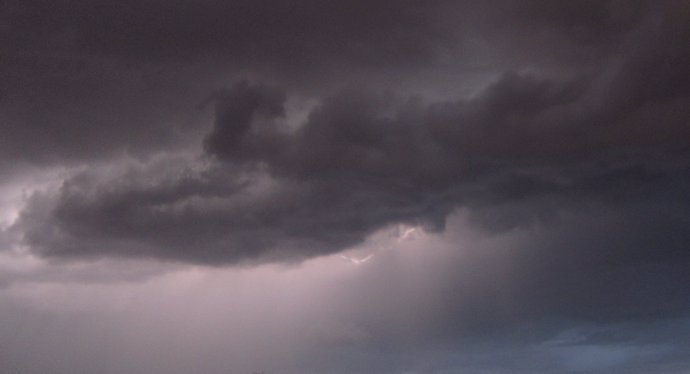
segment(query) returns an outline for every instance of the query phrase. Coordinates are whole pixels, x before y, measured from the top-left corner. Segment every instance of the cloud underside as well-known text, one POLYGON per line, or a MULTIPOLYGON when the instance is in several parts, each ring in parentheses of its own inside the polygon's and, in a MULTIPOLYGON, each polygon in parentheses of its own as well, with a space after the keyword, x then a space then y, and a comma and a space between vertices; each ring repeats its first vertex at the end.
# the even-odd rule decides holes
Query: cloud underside
POLYGON ((638 201, 663 204, 676 197, 681 208, 688 204, 681 191, 688 180, 688 153, 690 86, 678 84, 688 54, 678 60, 672 49, 643 64, 623 60, 600 74, 565 80, 544 79, 533 74, 506 73, 471 99, 431 102, 351 87, 321 100, 301 124, 287 124, 285 104, 289 93, 279 88, 243 81, 213 94, 215 124, 202 140, 204 153, 194 158, 166 159, 148 164, 131 162, 99 170, 93 167, 65 181, 58 191, 32 196, 16 226, 25 231, 25 245, 46 256, 137 256, 215 264, 255 261, 297 260, 350 248, 377 230, 397 224, 420 225, 431 231, 442 231, 448 214, 462 207, 472 211, 481 227, 498 231, 548 221, 570 211, 595 204, 602 209, 622 209, 638 201), (672 54, 675 61, 653 85, 646 82, 672 54))
POLYGON ((78 168, 57 188, 34 193, 2 239, 22 237, 20 244, 35 254, 55 259, 118 257, 150 258, 213 265, 272 262, 295 262, 352 248, 377 231, 399 224, 424 227, 429 232, 443 232, 448 214, 467 210, 472 226, 488 235, 543 226, 548 233, 570 216, 618 214, 621 219, 605 223, 610 229, 596 235, 582 231, 584 248, 571 251, 556 243, 548 254, 598 263, 593 248, 603 247, 611 259, 659 263, 688 260, 680 227, 686 224, 690 106, 688 9, 681 2, 653 3, 584 2, 575 6, 559 4, 496 2, 495 6, 438 1, 422 6, 412 0, 391 7, 383 1, 343 5, 206 2, 196 5, 64 1, 54 6, 43 2, 8 3, 3 23, 4 53, 10 57, 0 71, 6 86, 3 96, 3 171, 29 166, 78 168), (454 98, 442 80, 453 75, 484 81, 469 83, 462 98, 454 98), (295 106, 302 105, 302 115, 294 116, 295 106), (200 104, 200 113, 185 111, 200 104), (210 110, 207 126, 199 125, 210 110))

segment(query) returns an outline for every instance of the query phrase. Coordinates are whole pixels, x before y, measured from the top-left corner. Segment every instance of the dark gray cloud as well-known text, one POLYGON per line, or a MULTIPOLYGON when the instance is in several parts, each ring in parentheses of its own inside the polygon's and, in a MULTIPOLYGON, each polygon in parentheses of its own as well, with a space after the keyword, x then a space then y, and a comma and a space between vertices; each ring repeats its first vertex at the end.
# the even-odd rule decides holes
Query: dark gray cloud
POLYGON ((205 95, 239 76, 249 75, 312 92, 323 92, 348 82, 365 82, 411 90, 426 90, 429 84, 446 86, 445 91, 457 90, 469 80, 518 66, 551 68, 556 64, 578 60, 566 69, 578 71, 589 64, 598 64, 638 24, 645 7, 639 4, 620 6, 613 2, 590 2, 575 11, 566 5, 519 4, 509 1, 481 2, 407 1, 392 3, 385 1, 326 2, 308 1, 286 4, 279 1, 248 2, 198 1, 133 1, 113 3, 108 1, 4 1, 0 18, 1 62, 0 66, 2 142, 1 155, 6 168, 17 160, 38 164, 104 159, 123 152, 144 155, 194 142, 205 128, 199 128, 194 106, 205 95), (578 59, 568 53, 585 50, 578 59))
POLYGON ((0 142, 2 160, 0 167, 10 169, 19 162, 29 165, 52 165, 73 164, 86 161, 106 160, 116 155, 127 153, 139 156, 185 146, 198 130, 199 116, 195 109, 200 91, 197 84, 178 78, 186 69, 166 69, 159 71, 153 68, 133 69, 105 60, 78 56, 53 56, 40 54, 33 56, 18 56, 10 54, 0 67, 0 79, 3 83, 3 93, 0 97, 0 102, 3 137, 0 142))
MULTIPOLYGON (((20 209, 17 220, 5 213, 0 239, 6 271, 0 281, 0 296, 20 306, 44 288, 100 283, 99 287, 119 287, 117 280, 145 280, 174 263, 257 270, 280 264, 327 263, 337 251, 371 248, 371 236, 397 225, 422 226, 431 236, 413 252, 382 250, 342 287, 323 286, 318 305, 300 294, 317 288, 300 283, 295 291, 265 286, 263 292, 285 292, 286 323, 266 326, 268 336, 308 336, 287 350, 265 343, 276 373, 286 361, 280 355, 305 357, 309 367, 290 361, 285 372, 458 372, 633 372, 637 370, 677 373, 689 367, 682 354, 687 338, 671 345, 672 330, 687 331, 690 190, 690 8, 685 1, 478 2, 424 1, 283 2, 275 1, 64 1, 4 1, 0 18, 0 152, 1 187, 9 191, 3 206, 20 209), (64 171, 51 186, 27 186, 23 201, 15 201, 29 174, 58 169, 64 171), (9 257, 50 261, 41 267, 15 268, 9 257), (143 265, 124 272, 112 257, 143 265)), ((206 332, 221 344, 201 344, 212 356, 207 372, 226 372, 218 347, 239 342, 206 332)), ((184 333, 176 320, 156 326, 159 338, 184 333)), ((144 353, 131 366, 149 372, 166 371, 146 358, 144 353)), ((5 357, 26 373, 32 372, 20 349, 5 357)), ((241 310, 232 315, 241 320, 247 312, 258 331, 265 314, 241 310)), ((246 371, 262 358, 253 354, 233 368, 246 371)), ((11 321, 24 320, 11 305, 0 310, 11 321)), ((46 341, 40 346, 57 358, 62 348, 46 341)), ((110 372, 127 371, 127 363, 112 363, 110 372)), ((174 370, 195 372, 193 359, 174 370)), ((132 338, 111 332, 111 338, 121 342, 132 338)), ((256 307, 251 297, 239 307, 256 307)), ((252 343, 261 344, 262 337, 250 334, 252 343)), ((84 346, 96 336, 86 332, 84 346)), ((94 357, 108 356, 94 348, 94 357)))
POLYGON ((10 165, 15 160, 44 164, 109 158, 120 153, 147 154, 193 142, 200 131, 194 107, 209 91, 222 86, 224 80, 243 74, 260 74, 274 80, 302 80, 318 70, 331 74, 370 65, 389 68, 391 64, 417 66, 431 62, 446 33, 436 29, 431 15, 436 7, 413 2, 400 3, 393 7, 385 2, 322 3, 314 1, 286 4, 282 2, 166 1, 124 2, 56 1, 5 1, 0 17, 1 62, 0 66, 2 139, 0 156, 10 165))
POLYGON ((169 60, 189 60, 212 57, 234 62, 268 63, 296 69, 298 64, 311 65, 337 59, 347 63, 378 64, 386 66, 392 63, 415 64, 430 58, 436 45, 444 40, 443 25, 435 25, 432 20, 440 2, 403 1, 395 5, 382 1, 327 2, 305 1, 289 4, 277 1, 245 1, 227 2, 211 0, 198 2, 180 1, 172 3, 158 0, 139 2, 127 1, 116 4, 105 1, 67 1, 54 2, 34 1, 7 4, 13 16, 8 22, 10 31, 9 40, 14 47, 29 48, 36 46, 45 47, 47 43, 64 33, 63 39, 80 51, 141 62, 169 60))
MULTIPOLYGON (((542 214, 562 209, 563 205, 615 200, 632 201, 669 183, 681 186, 686 182, 688 138, 685 112, 658 123, 640 122, 640 117, 667 118, 665 103, 687 101, 685 89, 671 72, 655 82, 669 90, 648 91, 646 85, 623 90, 618 85, 645 78, 657 65, 649 64, 631 71, 627 60, 595 76, 559 81, 509 72, 472 99, 425 104, 409 99, 352 88, 324 99, 296 129, 284 121, 286 93, 279 89, 243 82, 214 94, 215 124, 203 142, 211 165, 206 169, 177 176, 157 176, 147 171, 102 176, 85 174, 67 181, 56 195, 43 204, 38 196, 18 224, 27 227, 26 243, 41 253, 98 255, 122 253, 213 263, 231 263, 241 259, 262 258, 278 248, 278 257, 305 256, 336 251, 358 243, 375 230, 397 223, 422 224, 431 229, 442 229, 446 215, 461 205, 477 209, 478 213, 506 204, 523 204, 529 212, 543 209, 531 199, 551 201, 542 214)), ((509 211, 496 214, 499 222, 524 222, 509 211)))
MULTIPOLYGON (((172 3, 154 0, 140 2, 126 1, 115 4, 105 1, 64 0, 53 2, 37 1, 5 1, 4 34, 5 50, 33 51, 41 49, 71 48, 75 51, 124 59, 135 62, 216 58, 235 63, 247 62, 272 65, 271 69, 322 69, 323 65, 392 67, 402 65, 418 66, 435 60, 467 33, 498 41, 509 37, 524 44, 536 38, 538 42, 566 43, 564 48, 602 45, 616 42, 639 22, 656 5, 648 2, 584 1, 577 4, 547 4, 536 1, 424 1, 407 0, 394 3, 384 1, 322 2, 307 0, 289 4, 272 0, 227 2, 211 0, 198 2, 180 1, 172 3)), ((544 55, 552 53, 543 48, 538 53, 544 55)))

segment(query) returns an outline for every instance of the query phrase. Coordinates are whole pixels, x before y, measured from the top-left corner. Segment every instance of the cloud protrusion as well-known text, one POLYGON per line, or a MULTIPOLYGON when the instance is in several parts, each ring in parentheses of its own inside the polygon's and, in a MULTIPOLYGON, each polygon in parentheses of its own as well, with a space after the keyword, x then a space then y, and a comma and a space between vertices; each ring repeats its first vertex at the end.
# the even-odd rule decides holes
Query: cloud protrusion
POLYGON ((278 152, 283 143, 278 135, 280 130, 275 128, 274 120, 285 114, 284 104, 287 96, 278 89, 252 84, 246 81, 240 81, 227 90, 221 90, 213 95, 212 99, 215 105, 215 117, 213 130, 205 139, 205 147, 208 152, 225 160, 241 161, 247 159, 263 158, 266 152, 278 152))

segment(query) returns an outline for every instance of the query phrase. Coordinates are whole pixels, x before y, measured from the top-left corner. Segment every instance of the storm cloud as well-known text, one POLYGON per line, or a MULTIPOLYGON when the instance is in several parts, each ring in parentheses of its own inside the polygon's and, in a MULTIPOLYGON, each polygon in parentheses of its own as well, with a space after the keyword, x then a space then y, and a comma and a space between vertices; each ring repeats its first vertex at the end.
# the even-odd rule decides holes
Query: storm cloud
MULTIPOLYGON (((274 363, 265 367, 276 372, 398 373, 503 372, 631 372, 636 369, 680 374, 690 364, 679 354, 688 343, 670 331, 688 331, 690 250, 690 6, 684 1, 592 1, 548 3, 533 1, 298 1, 3 1, 0 10, 0 182, 0 296, 10 303, 0 309, 0 318, 23 324, 57 317, 58 326, 74 326, 67 311, 39 301, 42 296, 66 294, 93 323, 76 346, 88 346, 102 327, 110 344, 136 339, 143 353, 127 350, 131 368, 95 347, 89 359, 59 369, 70 373, 107 360, 105 373, 134 372, 254 370, 264 358, 237 347, 232 364, 217 347, 242 345, 238 339, 219 335, 200 322, 189 341, 167 350, 211 351, 208 366, 189 354, 157 361, 147 354, 144 336, 119 334, 114 327, 142 318, 153 339, 184 335, 183 320, 200 313, 231 334, 246 334, 274 363), (124 314, 109 314, 73 293, 82 288, 87 295, 103 290, 124 314), (184 296, 210 308, 191 309, 175 296, 150 296, 183 288, 194 289, 184 296), (149 313, 165 302, 179 309, 168 320, 152 323, 149 313), (282 309, 286 320, 260 325, 271 317, 258 307, 282 309), (338 253, 371 258, 358 265, 336 261, 338 253), (139 307, 121 300, 127 289, 147 300, 139 307), (225 322, 213 310, 225 310, 249 328, 225 322), (221 280, 239 282, 228 295, 219 297, 221 280), (292 347, 279 347, 306 331, 292 347), (487 359, 495 353, 505 355, 505 361, 487 359), (27 305, 35 312, 24 317, 20 311, 27 305)), ((1 330, 19 337, 0 341, 11 348, 1 358, 22 374, 45 371, 42 363, 32 368, 18 347, 36 338, 27 332, 7 327, 1 330)), ((39 347, 51 357, 76 353, 45 340, 39 347)), ((49 330, 50 339, 60 340, 61 331, 49 330)))
MULTIPOLYGON (((121 173, 84 172, 66 181, 53 196, 36 197, 17 223, 27 227, 26 243, 39 252, 51 255, 123 253, 204 262, 225 263, 262 257, 280 247, 280 256, 300 258, 341 250, 363 241, 370 233, 394 224, 422 225, 433 231, 443 229, 446 215, 460 207, 469 207, 481 215, 486 210, 531 199, 554 200, 552 209, 562 209, 558 201, 574 204, 598 201, 639 199, 645 190, 661 188, 669 183, 686 184, 687 172, 688 128, 681 119, 631 128, 644 111, 662 111, 645 107, 669 94, 644 98, 634 90, 619 92, 620 97, 605 96, 598 100, 628 103, 622 109, 590 102, 600 91, 617 93, 617 87, 601 87, 600 77, 558 82, 508 72, 472 99, 422 104, 412 98, 397 98, 390 94, 376 94, 350 88, 324 99, 310 112, 305 122, 291 127, 285 122, 285 91, 244 81, 214 94, 215 124, 203 140, 205 160, 180 161, 182 165, 126 167, 121 173), (157 173, 146 169, 169 170, 157 173)), ((636 78, 618 76, 610 85, 636 78)), ((527 202, 527 210, 538 208, 527 202)))

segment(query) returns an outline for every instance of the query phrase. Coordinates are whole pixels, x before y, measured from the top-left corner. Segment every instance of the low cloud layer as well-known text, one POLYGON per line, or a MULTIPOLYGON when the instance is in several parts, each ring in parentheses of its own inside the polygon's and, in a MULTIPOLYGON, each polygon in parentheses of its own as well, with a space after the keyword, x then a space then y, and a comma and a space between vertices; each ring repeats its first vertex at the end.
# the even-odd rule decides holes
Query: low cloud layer
POLYGON ((250 372, 268 357, 266 372, 402 373, 502 372, 681 373, 689 367, 681 353, 687 344, 690 222, 690 8, 685 1, 590 1, 547 3, 535 1, 373 1, 284 3, 277 1, 31 1, 7 1, 0 5, 0 201, 0 300, 1 335, 0 358, 18 373, 45 372, 48 361, 32 364, 23 347, 38 339, 26 325, 48 333, 38 346, 47 357, 75 356, 76 364, 60 363, 62 372, 89 371, 99 362, 110 362, 102 372, 250 372), (78 342, 62 347, 64 332, 76 327, 75 315, 93 318, 78 342), (105 352, 135 342, 124 363, 105 352), (137 320, 151 336, 117 330, 137 320), (151 317, 166 304, 175 310, 167 321, 151 317), (265 357, 241 347, 240 333, 265 357), (357 266, 336 254, 371 259, 357 266), (88 348, 93 355, 77 360, 75 352, 88 348), (103 308, 88 300, 102 291, 103 308), (418 233, 422 239, 407 241, 403 232, 418 233), (279 321, 266 310, 279 310, 285 321, 279 321), (225 345, 235 347, 231 356, 222 352, 225 345), (125 295, 139 295, 140 307, 125 295), (166 349, 151 349, 160 338, 166 349), (99 330, 107 336, 98 347, 99 330))
POLYGON ((345 249, 364 240, 370 233, 393 224, 423 225, 431 230, 442 230, 446 216, 460 206, 500 216, 497 206, 525 204, 526 215, 539 210, 547 216, 570 205, 617 201, 621 205, 644 197, 650 190, 682 188, 687 180, 688 129, 684 107, 686 88, 678 85, 672 72, 667 82, 657 79, 656 83, 669 89, 640 92, 633 80, 645 78, 656 66, 651 62, 639 77, 623 65, 613 73, 560 82, 516 73, 507 73, 470 100, 426 103, 352 88, 323 99, 309 114, 306 121, 290 128, 285 120, 287 93, 277 88, 242 82, 211 96, 215 104, 215 124, 203 141, 205 160, 175 160, 163 165, 123 166, 121 173, 86 171, 66 181, 55 194, 36 195, 16 225, 26 228, 25 244, 46 255, 131 255, 216 264, 259 259, 298 259, 345 249), (645 117, 664 119, 651 125, 645 117), (634 89, 618 89, 622 81, 634 89))

